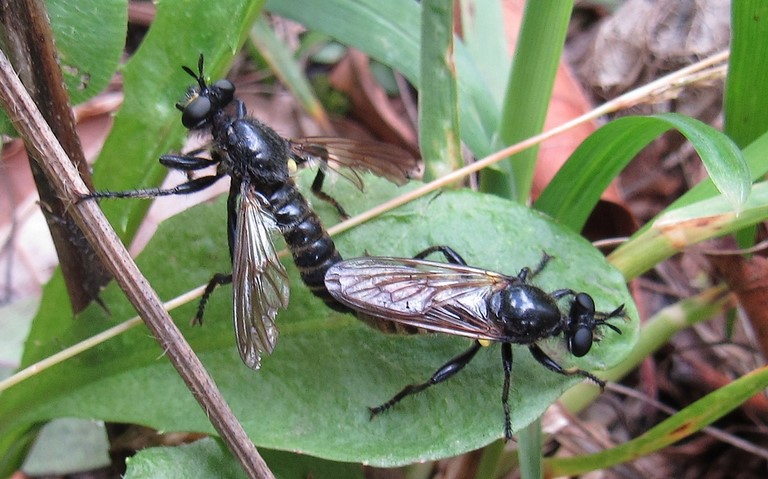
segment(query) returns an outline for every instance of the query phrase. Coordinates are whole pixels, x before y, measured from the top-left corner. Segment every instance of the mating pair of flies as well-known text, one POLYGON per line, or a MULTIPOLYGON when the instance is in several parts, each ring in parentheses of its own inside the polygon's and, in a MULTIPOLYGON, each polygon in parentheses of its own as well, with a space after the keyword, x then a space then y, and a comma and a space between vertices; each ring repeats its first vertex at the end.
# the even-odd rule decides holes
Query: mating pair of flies
POLYGON ((182 113, 182 123, 188 129, 211 133, 210 156, 184 155, 164 155, 159 160, 165 167, 190 172, 215 167, 215 172, 189 180, 171 189, 152 188, 119 192, 97 191, 81 198, 148 198, 192 193, 206 188, 226 176, 232 179, 227 204, 227 225, 232 274, 214 274, 201 298, 195 320, 201 322, 207 300, 217 286, 232 283, 235 333, 240 356, 247 366, 258 370, 263 355, 272 353, 279 333, 275 321, 278 310, 287 307, 289 294, 287 273, 278 258, 271 235, 274 230, 281 232, 306 286, 332 309, 351 313, 381 331, 403 333, 438 332, 475 339, 471 347, 439 368, 427 382, 407 386, 388 401, 370 410, 371 417, 392 407, 402 399, 452 377, 471 361, 483 344, 501 342, 504 382, 502 396, 505 419, 504 437, 512 438, 508 400, 512 362, 512 343, 526 345, 534 358, 549 370, 564 375, 580 375, 604 388, 605 382, 585 370, 563 368, 537 345, 539 340, 562 335, 569 350, 576 357, 587 355, 595 338, 595 329, 604 326, 621 333, 608 319, 625 317, 623 305, 607 313, 597 311, 590 295, 565 288, 548 293, 530 283, 552 258, 545 254, 536 269, 523 268, 515 277, 468 266, 458 254, 447 246, 434 246, 411 258, 365 256, 344 261, 320 221, 291 178, 292 163, 320 165, 311 189, 316 196, 332 204, 343 218, 347 215, 337 201, 321 190, 327 168, 345 167, 340 173, 362 188, 359 172, 369 171, 402 185, 418 171, 418 162, 397 147, 377 142, 361 142, 323 136, 290 141, 247 114, 243 102, 235 97, 235 86, 225 78, 209 85, 204 76, 204 58, 200 55, 197 73, 185 65, 182 69, 197 81, 189 88, 185 100, 176 105, 182 113), (433 253, 442 253, 448 263, 423 259, 433 253))

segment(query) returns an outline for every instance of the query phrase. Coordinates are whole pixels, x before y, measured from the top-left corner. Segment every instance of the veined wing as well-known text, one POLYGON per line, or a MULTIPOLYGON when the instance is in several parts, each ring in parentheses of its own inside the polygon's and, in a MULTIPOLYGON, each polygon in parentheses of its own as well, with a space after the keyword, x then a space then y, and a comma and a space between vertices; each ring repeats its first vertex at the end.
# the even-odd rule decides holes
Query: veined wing
POLYGON ((277 255, 271 236, 271 230, 275 229, 274 220, 265 208, 266 200, 253 190, 247 182, 243 182, 237 204, 237 223, 233 259, 233 287, 234 323, 237 343, 240 355, 245 364, 254 369, 259 369, 262 354, 271 354, 274 349, 278 335, 278 329, 275 323, 275 318, 279 309, 287 307, 289 297, 288 276, 277 255))
POLYGON ((421 260, 389 257, 362 257, 343 261, 333 266, 326 274, 325 281, 328 290, 335 299, 355 310, 375 317, 437 332, 495 341, 503 340, 504 334, 499 324, 492 320, 489 310, 489 302, 492 294, 516 282, 517 278, 481 269, 458 265, 421 260))
POLYGON ((386 143, 374 141, 362 141, 333 137, 310 137, 290 141, 291 151, 302 160, 311 164, 317 164, 322 168, 331 168, 363 190, 363 182, 359 175, 360 172, 370 172, 387 179, 398 185, 404 185, 408 180, 421 177, 423 173, 423 164, 408 152, 396 146, 386 143))

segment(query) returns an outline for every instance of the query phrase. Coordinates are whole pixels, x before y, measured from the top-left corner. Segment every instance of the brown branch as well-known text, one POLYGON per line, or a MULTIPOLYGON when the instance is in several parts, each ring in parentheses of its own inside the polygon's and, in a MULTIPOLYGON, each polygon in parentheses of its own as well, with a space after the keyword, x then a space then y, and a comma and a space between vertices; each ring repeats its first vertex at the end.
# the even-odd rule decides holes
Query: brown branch
MULTIPOLYGON (((270 478, 274 477, 224 400, 214 382, 164 309, 157 295, 140 272, 125 248, 95 202, 84 202, 69 208, 72 218, 84 233, 101 260, 113 274, 117 282, 158 342, 222 438, 251 478, 270 478)), ((71 204, 80 196, 87 193, 88 189, 23 86, 4 53, 0 50, 0 101, 18 132, 24 137, 28 147, 35 150, 40 167, 59 196, 67 204, 71 204)))

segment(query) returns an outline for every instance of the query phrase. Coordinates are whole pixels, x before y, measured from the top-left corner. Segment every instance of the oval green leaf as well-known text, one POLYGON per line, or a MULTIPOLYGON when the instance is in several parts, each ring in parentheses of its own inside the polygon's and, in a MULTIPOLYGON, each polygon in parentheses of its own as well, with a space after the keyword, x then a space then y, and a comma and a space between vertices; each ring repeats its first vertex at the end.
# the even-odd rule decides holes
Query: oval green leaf
MULTIPOLYGON (((350 315, 332 312, 301 284, 292 263, 287 265, 292 278, 290 307, 277 317, 281 334, 275 354, 265 359, 261 371, 252 371, 242 364, 234 345, 230 289, 222 288, 212 297, 203 327, 187 326, 197 305, 189 303, 173 315, 256 445, 275 449, 296 450, 327 459, 391 466, 455 455, 490 443, 503 435, 503 416, 500 403, 502 374, 498 344, 482 351, 465 370, 452 379, 406 401, 370 422, 366 407, 380 404, 408 383, 426 380, 436 368, 468 347, 468 340, 445 335, 389 336, 370 329, 350 315)), ((588 355, 577 360, 569 356, 558 339, 545 345, 565 367, 576 366, 593 371, 616 365, 630 350, 637 334, 637 314, 622 278, 587 241, 531 210, 500 198, 459 190, 416 201, 340 236, 336 244, 344 257, 366 254, 409 256, 433 244, 448 244, 461 253, 470 264, 511 274, 539 262, 543 249, 556 257, 535 281, 547 291, 568 287, 591 294, 602 312, 626 303, 630 320, 617 322, 622 336, 605 329, 604 338, 588 355)), ((0 407, 0 435, 53 417, 78 416, 148 425, 160 430, 214 431, 147 331, 140 327, 39 375, 5 392, 0 407)), ((162 298, 170 298, 206 282, 214 271, 229 271, 223 198, 214 204, 201 205, 164 223, 138 262, 162 298)), ((510 403, 515 431, 531 422, 566 389, 581 380, 552 373, 533 360, 525 347, 516 347, 510 403)), ((96 308, 52 336, 44 330, 29 338, 28 360, 47 355, 133 315, 117 288, 110 287, 103 294, 113 314, 110 318, 96 308)), ((339 181, 333 193, 343 204, 363 208, 392 195, 398 190, 381 180, 369 177, 364 201, 352 185, 339 181)), ((60 317, 60 306, 45 301, 40 317, 60 317)), ((318 203, 317 210, 334 217, 327 206, 318 203)), ((303 174, 302 181, 307 188, 312 174, 303 174)))

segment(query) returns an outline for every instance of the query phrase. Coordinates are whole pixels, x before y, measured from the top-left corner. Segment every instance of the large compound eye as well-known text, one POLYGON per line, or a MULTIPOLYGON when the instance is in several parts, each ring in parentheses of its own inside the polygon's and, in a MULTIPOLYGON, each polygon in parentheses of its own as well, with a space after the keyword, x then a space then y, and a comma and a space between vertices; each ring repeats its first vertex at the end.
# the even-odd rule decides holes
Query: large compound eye
POLYGON ((232 101, 234 97, 235 87, 233 83, 228 80, 224 79, 220 79, 214 83, 212 88, 218 92, 220 107, 222 107, 228 104, 232 101))
POLYGON ((573 335, 568 338, 568 345, 569 349, 574 356, 581 357, 587 354, 591 348, 593 341, 593 332, 588 326, 581 326, 575 330, 573 335))
POLYGON ((183 108, 182 117, 182 123, 186 128, 190 129, 198 126, 206 120, 211 113, 212 105, 210 99, 205 96, 198 96, 192 100, 183 108))
POLYGON ((594 314, 595 310, 595 306, 594 301, 591 296, 585 293, 580 293, 575 296, 574 301, 572 307, 574 310, 578 307, 578 312, 582 314, 585 313, 589 313, 594 314))

